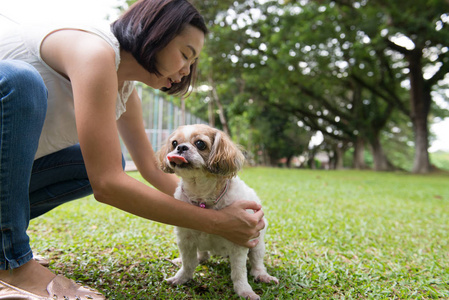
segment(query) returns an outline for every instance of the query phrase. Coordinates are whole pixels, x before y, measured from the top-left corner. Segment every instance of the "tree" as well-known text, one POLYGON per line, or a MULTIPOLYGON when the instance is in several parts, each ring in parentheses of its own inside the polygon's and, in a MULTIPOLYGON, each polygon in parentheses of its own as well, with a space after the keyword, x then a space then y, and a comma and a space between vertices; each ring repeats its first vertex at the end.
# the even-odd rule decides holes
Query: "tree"
POLYGON ((210 30, 200 61, 200 83, 213 88, 197 102, 194 96, 187 104, 200 107, 197 111, 210 112, 211 120, 220 117, 223 128, 228 128, 231 135, 235 129, 240 140, 242 128, 254 137, 265 128, 254 116, 254 105, 247 105, 251 100, 266 112, 273 110, 287 122, 302 121, 306 130, 321 131, 326 137, 326 145, 337 145, 355 148, 355 165, 364 168, 363 148, 367 146, 373 152, 375 170, 389 170, 392 166, 389 156, 395 155, 384 150, 384 144, 392 145, 390 139, 401 137, 400 143, 405 147, 410 147, 407 139, 409 127, 413 127, 415 152, 413 172, 429 172, 430 166, 427 150, 428 142, 428 118, 430 113, 444 115, 433 103, 432 95, 439 89, 445 89, 440 83, 449 69, 448 32, 448 2, 443 0, 417 0, 412 4, 407 1, 366 0, 274 1, 220 1, 212 0, 208 1, 194 1, 208 22, 210 30), (409 116, 411 126, 399 114, 409 116), (237 125, 236 120, 241 121, 245 118, 244 126, 237 125), (387 131, 395 129, 403 132, 391 134, 387 131), (410 47, 399 41, 409 41, 410 47))
POLYGON ((406 63, 403 67, 403 73, 409 76, 410 103, 408 111, 412 122, 415 136, 415 155, 413 172, 420 173, 426 173, 430 171, 430 164, 428 152, 429 141, 428 120, 432 102, 432 89, 438 88, 439 81, 444 79, 449 70, 449 55, 447 45, 449 38, 448 21, 449 2, 442 0, 428 0, 414 1, 412 6, 409 1, 366 1, 338 0, 337 3, 342 6, 351 7, 367 20, 374 20, 379 24, 378 28, 369 32, 370 39, 375 41, 379 48, 390 49, 394 51, 391 55, 401 54, 406 63), (404 45, 404 41, 409 42, 404 45))
POLYGON ((263 86, 271 90, 271 102, 276 106, 282 105, 285 109, 300 113, 314 130, 322 130, 323 124, 327 130, 322 132, 338 138, 344 135, 355 136, 355 145, 362 145, 360 138, 369 139, 378 170, 388 168, 389 164, 382 150, 379 137, 393 111, 397 109, 410 116, 415 134, 415 150, 414 172, 428 172, 430 168, 428 153, 428 117, 432 102, 431 91, 438 86, 439 80, 443 79, 449 68, 449 54, 445 43, 448 39, 447 23, 449 19, 443 12, 448 10, 448 3, 442 0, 416 1, 411 5, 406 1, 343 1, 313 1, 290 1, 284 6, 268 1, 261 9, 264 17, 247 28, 248 36, 260 32, 260 37, 239 48, 250 49, 250 54, 255 52, 253 73, 260 73, 259 81, 263 80, 271 82, 263 86), (305 105, 285 103, 295 95, 305 101, 305 105), (411 40, 414 46, 409 49, 398 42, 399 38, 411 40), (345 100, 337 85, 344 86, 352 95, 345 100), (264 56, 271 73, 267 76, 262 70, 264 56), (424 75, 429 67, 433 67, 436 71, 426 79, 424 75), (328 119, 322 116, 324 111, 315 107, 323 107, 330 113, 328 119), (342 103, 350 103, 350 107, 345 114, 342 103), (332 121, 332 117, 339 118, 339 122, 332 121), (290 89, 291 93, 279 90, 290 89), (409 89, 408 97, 404 92, 409 89), (369 114, 364 113, 369 108, 369 114), (409 87, 404 87, 407 82, 409 87))
POLYGON ((245 31, 249 35, 239 47, 242 50, 238 60, 246 77, 246 87, 251 89, 253 94, 257 90, 275 107, 289 114, 295 115, 303 120, 310 129, 321 132, 337 141, 351 141, 355 148, 355 167, 365 168, 363 152, 365 141, 369 141, 374 152, 376 170, 386 170, 392 167, 383 152, 379 139, 379 134, 384 127, 394 108, 394 102, 386 102, 360 83, 378 78, 386 86, 390 87, 390 82, 399 85, 392 77, 396 72, 388 72, 387 76, 381 76, 383 69, 377 66, 375 55, 369 53, 371 49, 363 40, 363 36, 357 28, 346 24, 340 18, 346 13, 335 7, 324 7, 310 2, 303 6, 295 4, 274 8, 271 2, 259 8, 264 17, 253 23, 245 31), (371 72, 356 72, 364 65, 374 66, 371 72), (259 36, 255 40, 252 36, 259 36))

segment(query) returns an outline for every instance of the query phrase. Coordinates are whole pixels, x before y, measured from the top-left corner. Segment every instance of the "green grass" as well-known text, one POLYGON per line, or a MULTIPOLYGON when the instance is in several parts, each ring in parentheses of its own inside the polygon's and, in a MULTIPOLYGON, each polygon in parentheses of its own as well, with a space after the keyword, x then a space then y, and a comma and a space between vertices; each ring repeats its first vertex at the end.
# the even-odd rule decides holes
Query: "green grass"
POLYGON ((430 153, 431 163, 437 167, 437 168, 449 171, 449 153, 447 152, 446 152, 438 151, 440 152, 430 153))
MULTIPOLYGON (((249 168, 240 173, 240 177, 257 191, 263 202, 266 215, 270 223, 266 237, 267 251, 265 262, 270 273, 280 279, 279 286, 250 282, 254 290, 265 299, 418 299, 449 298, 449 174, 441 173, 427 176, 398 173, 380 173, 365 171, 317 171, 259 168, 249 168)), ((110 299, 238 299, 233 292, 229 264, 226 259, 216 258, 198 268, 192 283, 178 287, 170 287, 163 279, 174 275, 178 268, 168 261, 178 255, 173 228, 138 218, 102 204, 90 197, 61 206, 44 216, 32 221, 29 230, 34 250, 51 259, 51 270, 99 289, 110 299)))

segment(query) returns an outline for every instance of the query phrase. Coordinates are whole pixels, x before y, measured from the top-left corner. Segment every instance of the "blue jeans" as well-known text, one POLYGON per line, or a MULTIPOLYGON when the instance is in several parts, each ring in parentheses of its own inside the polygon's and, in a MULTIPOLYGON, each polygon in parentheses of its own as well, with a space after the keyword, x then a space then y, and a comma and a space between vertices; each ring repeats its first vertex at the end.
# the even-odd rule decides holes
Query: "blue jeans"
MULTIPOLYGON (((0 270, 19 267, 32 259, 33 254, 30 247, 29 238, 26 232, 30 219, 41 215, 66 202, 87 196, 92 193, 83 158, 78 144, 34 160, 47 108, 47 91, 44 83, 39 73, 30 65, 21 61, 6 60, 0 62, 0 243, 0 270)), ((122 156, 122 163, 124 167, 124 160, 122 156)))

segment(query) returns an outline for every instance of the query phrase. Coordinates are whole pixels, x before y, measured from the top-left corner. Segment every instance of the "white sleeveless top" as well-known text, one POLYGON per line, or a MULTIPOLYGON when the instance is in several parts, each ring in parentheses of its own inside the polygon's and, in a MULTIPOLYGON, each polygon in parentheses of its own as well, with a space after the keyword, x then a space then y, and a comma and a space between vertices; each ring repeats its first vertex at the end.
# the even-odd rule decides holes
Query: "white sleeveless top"
MULTIPOLYGON (((117 71, 120 63, 120 50, 118 41, 110 30, 109 24, 104 24, 93 26, 89 26, 77 24, 53 25, 41 25, 37 27, 28 25, 24 27, 12 26, 4 27, 0 29, 0 60, 9 59, 14 59, 24 61, 34 66, 41 75, 48 90, 48 101, 47 112, 35 159, 60 150, 78 143, 78 138, 75 120, 72 86, 69 80, 62 76, 46 64, 41 57, 40 52, 40 46, 45 37, 52 32, 63 29, 77 29, 92 33, 97 35, 106 41, 115 50, 115 59, 116 69, 117 71)), ((134 88, 134 82, 127 81, 117 95, 116 106, 116 119, 119 119, 122 113, 126 112, 126 103, 134 88)))

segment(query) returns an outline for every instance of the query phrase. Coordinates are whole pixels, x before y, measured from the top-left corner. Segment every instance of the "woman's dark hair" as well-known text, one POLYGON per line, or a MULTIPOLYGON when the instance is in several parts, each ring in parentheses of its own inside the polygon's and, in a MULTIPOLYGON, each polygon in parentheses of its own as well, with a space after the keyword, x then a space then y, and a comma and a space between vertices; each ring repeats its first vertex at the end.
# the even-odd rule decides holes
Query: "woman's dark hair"
MULTIPOLYGON (((156 54, 166 46, 173 39, 182 32, 186 25, 191 25, 197 28, 206 34, 208 31, 203 18, 194 6, 186 0, 139 0, 130 7, 127 12, 111 25, 112 32, 118 40, 122 49, 131 53, 138 63, 151 73, 161 76, 157 68, 156 54)), ((174 83, 170 89, 160 89, 170 94, 184 95, 188 92, 189 86, 195 84, 197 61, 190 66, 190 74, 182 78, 180 83, 174 83)))

